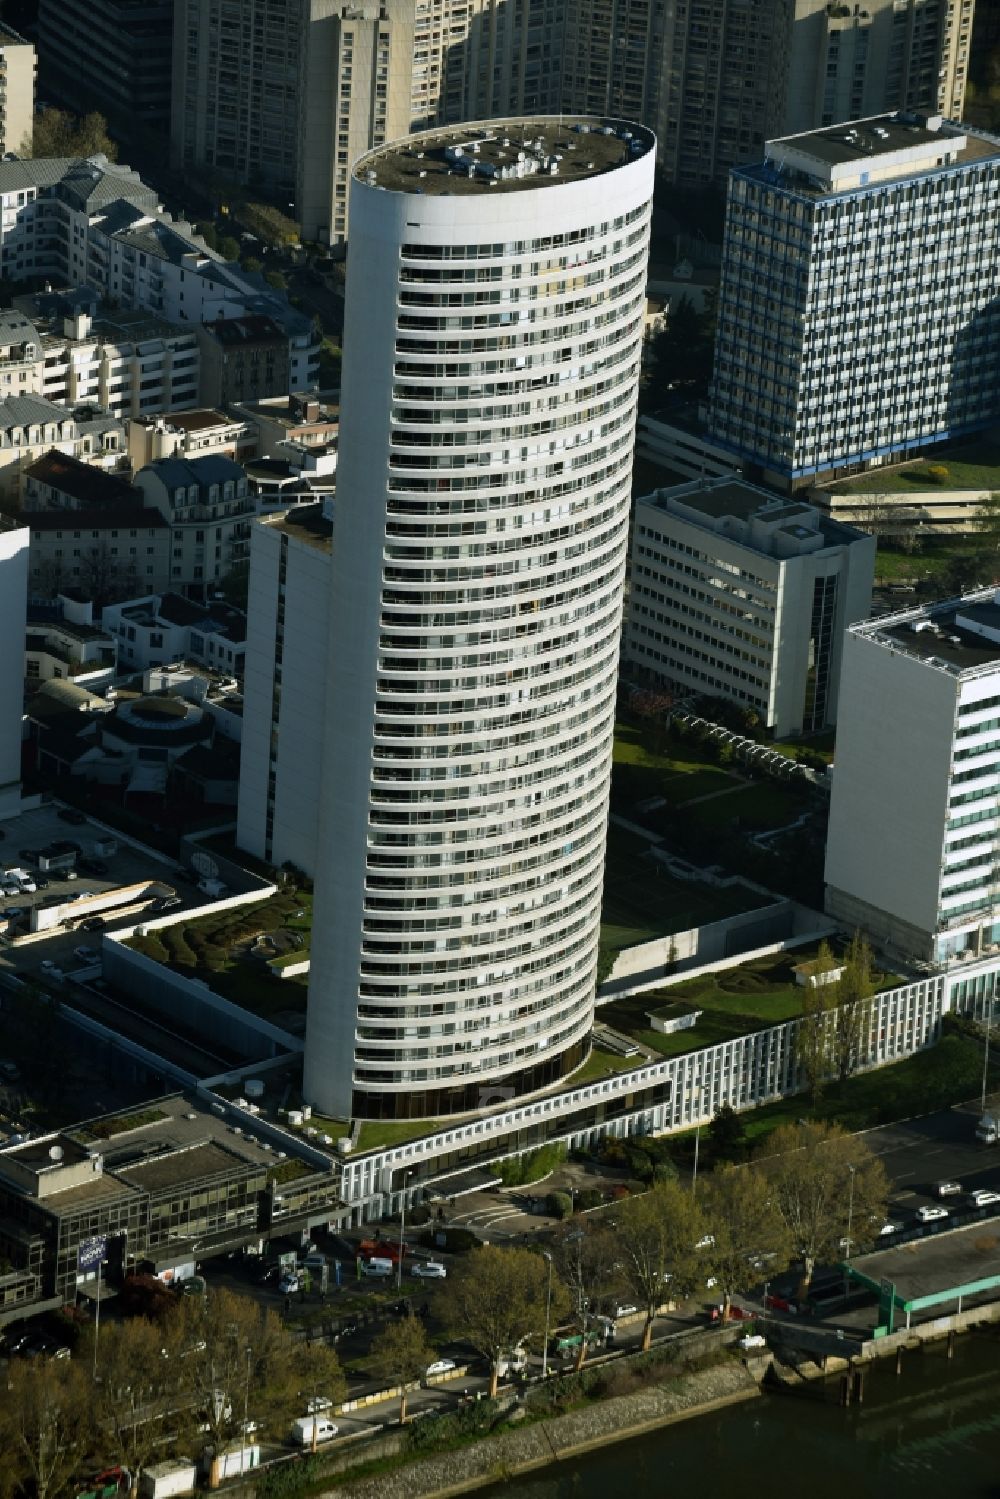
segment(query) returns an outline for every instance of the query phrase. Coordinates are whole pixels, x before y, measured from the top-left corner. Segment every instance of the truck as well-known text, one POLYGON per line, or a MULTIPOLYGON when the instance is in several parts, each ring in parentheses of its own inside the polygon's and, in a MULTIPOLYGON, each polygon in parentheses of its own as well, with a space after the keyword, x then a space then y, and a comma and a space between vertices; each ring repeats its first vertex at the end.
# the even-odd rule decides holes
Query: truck
POLYGON ((393 1265, 397 1264, 401 1254, 405 1256, 410 1253, 409 1244, 380 1239, 375 1240, 364 1240, 359 1244, 358 1253, 363 1260, 371 1259, 376 1257, 389 1260, 393 1265))
POLYGON ((975 1132, 975 1138, 983 1144, 992 1145, 1000 1142, 1000 1120, 995 1116, 986 1112, 978 1122, 975 1132))

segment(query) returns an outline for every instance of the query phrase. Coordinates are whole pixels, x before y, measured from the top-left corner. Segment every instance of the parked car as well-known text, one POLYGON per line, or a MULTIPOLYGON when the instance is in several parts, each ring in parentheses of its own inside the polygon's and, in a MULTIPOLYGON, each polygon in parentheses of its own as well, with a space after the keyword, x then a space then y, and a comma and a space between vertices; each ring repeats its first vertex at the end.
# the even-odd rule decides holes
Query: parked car
POLYGON ((948 1209, 942 1206, 932 1205, 928 1206, 924 1205, 917 1209, 916 1216, 918 1221, 924 1223, 945 1219, 950 1216, 948 1209))
POLYGON ((19 893, 35 893, 38 887, 34 878, 30 876, 19 878, 19 893))
POLYGON ((60 809, 57 814, 59 819, 70 824, 79 826, 86 824, 87 818, 83 813, 74 808, 68 807, 60 809))
POLYGON ((972 1190, 968 1195, 969 1205, 978 1208, 1000 1204, 1000 1191, 983 1188, 972 1190))
POLYGON ((439 1262, 429 1261, 428 1262, 415 1264, 412 1268, 412 1274, 419 1278, 442 1279, 447 1278, 447 1268, 439 1262))
POLYGON ((760 1349, 766 1347, 766 1340, 764 1336, 760 1334, 747 1334, 740 1338, 738 1346, 745 1351, 753 1349, 760 1349))
POLYGON ((279 1282, 278 1289, 280 1293, 286 1295, 298 1292, 301 1285, 300 1277, 296 1274, 286 1273, 281 1278, 279 1282))
POLYGON ((961 1184, 952 1180, 946 1180, 938 1183, 936 1189, 936 1195, 940 1198, 961 1195, 963 1190, 961 1184))
POLYGON ((891 1221, 886 1221, 879 1230, 879 1237, 889 1237, 901 1231, 902 1225, 891 1221))

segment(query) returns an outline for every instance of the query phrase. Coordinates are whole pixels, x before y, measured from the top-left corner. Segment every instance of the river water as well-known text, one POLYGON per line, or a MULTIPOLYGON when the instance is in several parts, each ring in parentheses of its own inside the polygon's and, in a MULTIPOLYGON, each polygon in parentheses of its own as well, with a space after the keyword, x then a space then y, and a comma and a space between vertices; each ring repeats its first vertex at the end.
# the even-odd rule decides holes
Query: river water
POLYGON ((773 1394, 673 1425, 480 1492, 494 1499, 609 1499, 672 1495, 685 1499, 921 1499, 1000 1499, 1000 1329, 961 1337, 949 1362, 943 1345, 905 1354, 900 1378, 890 1358, 866 1371, 863 1405, 841 1410, 835 1380, 811 1387, 803 1394, 773 1394))

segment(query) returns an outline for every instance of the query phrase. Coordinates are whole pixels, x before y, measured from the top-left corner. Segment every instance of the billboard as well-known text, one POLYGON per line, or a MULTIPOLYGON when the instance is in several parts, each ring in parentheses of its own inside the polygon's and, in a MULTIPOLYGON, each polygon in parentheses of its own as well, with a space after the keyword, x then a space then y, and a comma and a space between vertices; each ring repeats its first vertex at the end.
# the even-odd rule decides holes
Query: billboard
POLYGON ((101 1235, 83 1240, 79 1243, 77 1258, 78 1271, 84 1272, 96 1269, 105 1261, 107 1254, 107 1235, 101 1235))

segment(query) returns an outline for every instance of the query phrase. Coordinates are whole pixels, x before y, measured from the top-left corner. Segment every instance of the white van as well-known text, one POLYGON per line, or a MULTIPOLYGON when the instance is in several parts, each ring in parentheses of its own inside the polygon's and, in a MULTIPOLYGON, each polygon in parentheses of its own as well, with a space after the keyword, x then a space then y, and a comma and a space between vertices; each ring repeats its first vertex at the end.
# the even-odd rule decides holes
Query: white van
POLYGON ((318 1443, 328 1441, 338 1434, 338 1426, 327 1417, 311 1415, 294 1421, 291 1434, 293 1441, 301 1446, 311 1446, 314 1440, 318 1443))
POLYGON ((411 1274, 418 1278, 434 1278, 443 1279, 447 1277, 446 1267, 441 1262, 428 1261, 415 1264, 412 1268, 411 1274))
POLYGON ((395 1268, 392 1261, 387 1258, 374 1257, 363 1263, 361 1267, 362 1275, 369 1278, 379 1278, 384 1279, 391 1276, 395 1268))

